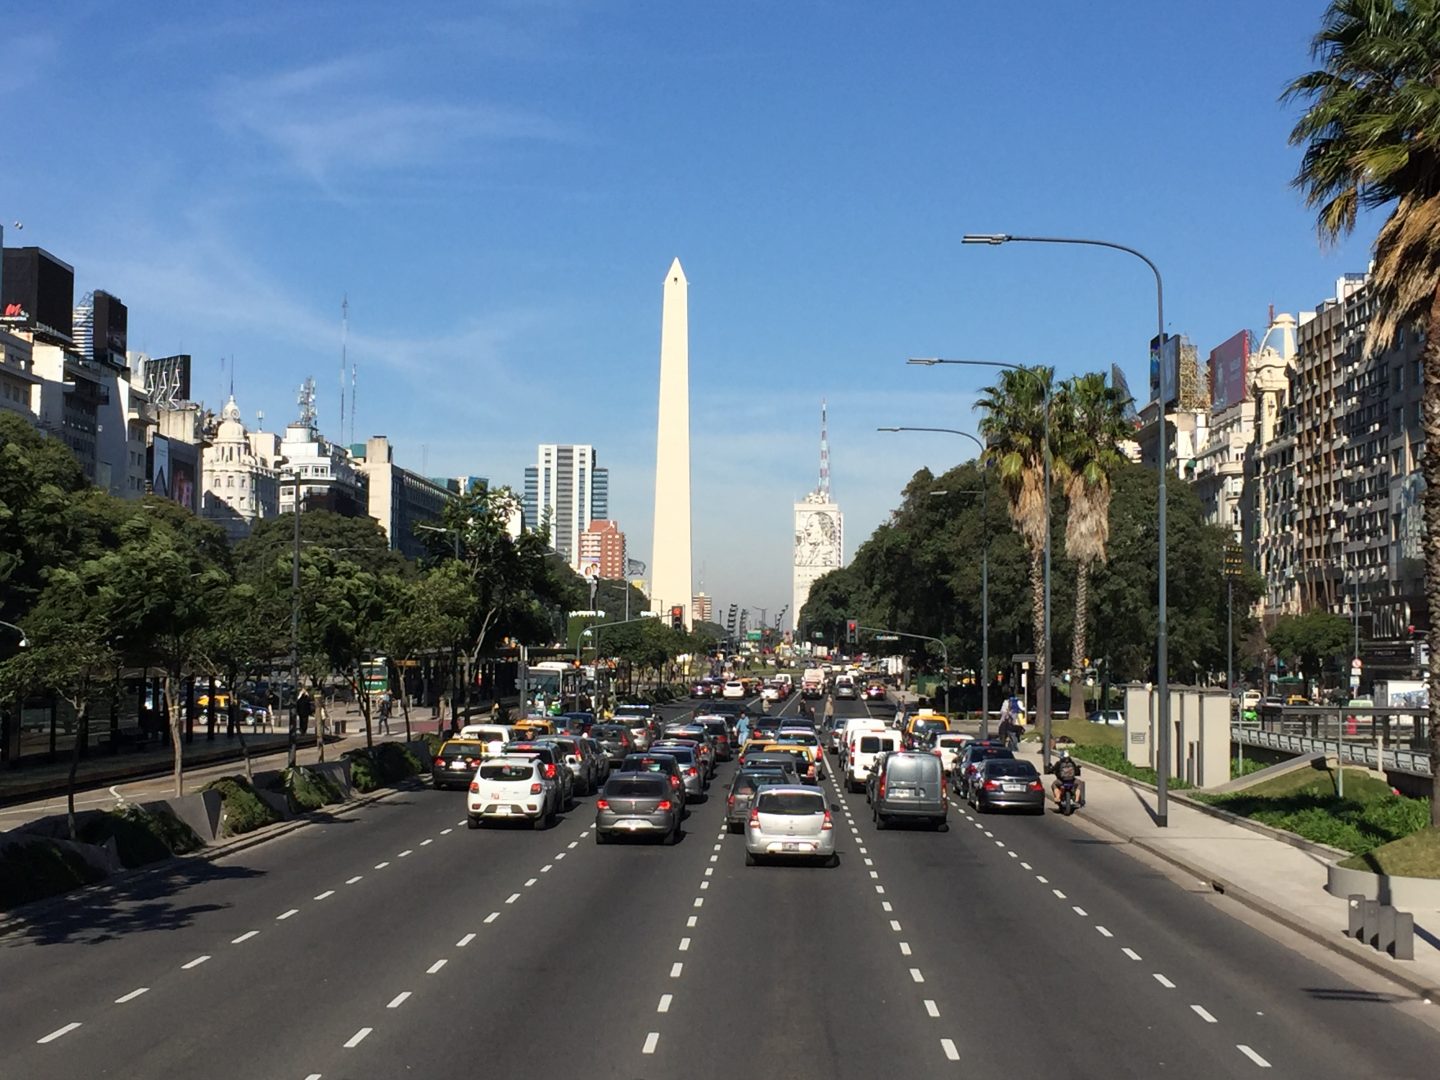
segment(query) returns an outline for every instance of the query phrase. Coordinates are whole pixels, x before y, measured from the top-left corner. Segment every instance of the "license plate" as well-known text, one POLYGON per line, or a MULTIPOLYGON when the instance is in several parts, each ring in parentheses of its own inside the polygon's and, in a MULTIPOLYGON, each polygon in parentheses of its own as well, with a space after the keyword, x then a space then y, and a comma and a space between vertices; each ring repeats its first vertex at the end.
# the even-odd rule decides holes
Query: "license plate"
POLYGON ((799 849, 800 845, 794 842, 786 842, 784 845, 784 851, 796 851, 799 849))
POLYGON ((465 762, 457 760, 452 762, 450 766, 452 770, 463 770, 467 768, 467 764, 465 762))
POLYGON ((501 816, 508 816, 511 812, 511 808, 507 805, 501 805, 496 807, 496 813, 501 816))
POLYGON ((640 827, 640 822, 633 820, 623 822, 624 827, 633 831, 640 827))
POLYGON ((895 797, 900 798, 910 798, 914 797, 915 792, 908 790, 901 789, 894 792, 895 797))
POLYGON ((1003 790, 1007 792, 1019 792, 1024 790, 1024 785, 1018 784, 1003 784, 1003 790))

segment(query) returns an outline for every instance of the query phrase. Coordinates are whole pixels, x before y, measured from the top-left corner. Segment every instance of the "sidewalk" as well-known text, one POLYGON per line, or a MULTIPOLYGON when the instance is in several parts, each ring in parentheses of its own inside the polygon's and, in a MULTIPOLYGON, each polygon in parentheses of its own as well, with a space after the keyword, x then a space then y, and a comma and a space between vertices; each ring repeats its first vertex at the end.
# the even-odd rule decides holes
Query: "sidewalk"
MULTIPOLYGON (((1434 1000, 1440 999, 1440 912, 1415 911, 1415 960, 1397 961, 1345 935, 1349 920, 1348 901, 1326 893, 1327 861, 1320 855, 1203 812, 1172 797, 1168 803, 1168 827, 1158 829, 1152 816, 1156 798, 1152 789, 1135 786, 1082 761, 1087 803, 1078 815, 1110 833, 1209 882, 1220 891, 1285 926, 1434 1000)), ((1019 751, 1041 769, 1039 747, 1031 742, 1019 751)))

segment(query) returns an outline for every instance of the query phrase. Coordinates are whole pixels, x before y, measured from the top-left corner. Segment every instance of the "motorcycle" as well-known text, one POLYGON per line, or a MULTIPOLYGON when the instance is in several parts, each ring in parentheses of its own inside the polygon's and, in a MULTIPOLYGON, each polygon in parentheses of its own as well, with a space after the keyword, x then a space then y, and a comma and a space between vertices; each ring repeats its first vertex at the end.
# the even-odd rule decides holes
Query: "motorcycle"
POLYGON ((1059 812, 1065 816, 1070 816, 1078 806, 1077 793, 1077 780, 1073 779, 1059 781, 1060 787, 1059 812))

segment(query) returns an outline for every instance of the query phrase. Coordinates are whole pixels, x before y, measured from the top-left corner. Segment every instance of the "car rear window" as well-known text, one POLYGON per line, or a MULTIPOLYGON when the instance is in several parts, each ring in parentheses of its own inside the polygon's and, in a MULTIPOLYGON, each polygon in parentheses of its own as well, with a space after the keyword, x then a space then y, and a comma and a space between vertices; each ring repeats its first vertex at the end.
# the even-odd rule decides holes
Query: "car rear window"
POLYGON ((940 759, 928 754, 922 755, 897 755, 887 759, 886 771, 895 780, 917 780, 937 777, 940 767, 940 759))
POLYGON ((675 759, 667 756, 663 759, 659 757, 627 757, 623 763, 623 768, 627 771, 669 772, 675 759))
POLYGON ((482 764, 480 768, 480 778, 484 780, 497 781, 517 781, 529 779, 534 775, 534 764, 528 763, 490 763, 482 764))
POLYGON ((895 749, 894 739, 871 736, 860 738, 860 753, 877 753, 882 751, 889 752, 895 749))
POLYGON ((625 777, 627 778, 610 780, 605 786, 604 795, 610 798, 638 798, 661 797, 667 794, 666 784, 661 780, 639 777, 625 777))
POLYGON ((986 776, 993 776, 1035 778, 1038 774, 1033 766, 1028 762, 1016 760, 1008 760, 999 759, 985 763, 986 776))
POLYGON ((592 738, 619 738, 629 734, 629 728, 622 725, 611 724, 592 726, 591 734, 592 738))
POLYGON ((757 796, 757 811, 764 813, 794 815, 803 815, 824 813, 825 807, 823 796, 805 792, 763 792, 757 796))
POLYGON ((818 744, 818 737, 812 732, 793 731, 785 730, 780 737, 781 741, 813 746, 818 744))
POLYGON ((447 743, 441 747, 439 755, 444 758, 460 758, 477 756, 483 753, 486 747, 474 743, 466 744, 447 743))
POLYGON ((962 736, 952 735, 942 735, 936 741, 936 745, 945 748, 956 748, 963 747, 969 740, 962 736))

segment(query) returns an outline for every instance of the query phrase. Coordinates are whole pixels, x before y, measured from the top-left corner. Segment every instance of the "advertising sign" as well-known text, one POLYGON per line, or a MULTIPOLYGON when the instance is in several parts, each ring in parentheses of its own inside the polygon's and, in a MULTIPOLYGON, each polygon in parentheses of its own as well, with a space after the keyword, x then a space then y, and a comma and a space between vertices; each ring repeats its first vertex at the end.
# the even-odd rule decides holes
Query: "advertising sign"
POLYGON ((1209 355, 1209 373, 1212 408, 1216 412, 1246 399, 1247 394, 1248 366, 1251 349, 1251 334, 1243 329, 1213 349, 1209 355))
POLYGON ((171 470, 169 456, 169 438, 156 435, 151 446, 150 479, 153 493, 164 498, 171 498, 171 470))
POLYGON ((1150 372, 1151 401, 1161 401, 1166 406, 1173 404, 1178 398, 1179 379, 1180 335, 1167 335, 1162 346, 1158 338, 1151 339, 1150 372))

